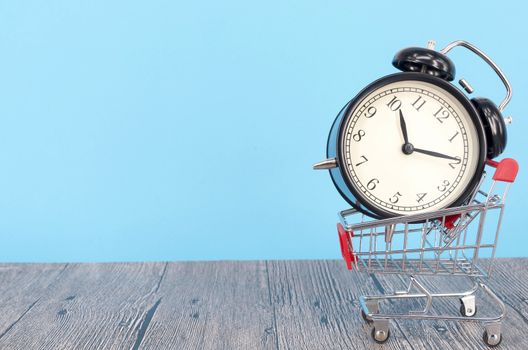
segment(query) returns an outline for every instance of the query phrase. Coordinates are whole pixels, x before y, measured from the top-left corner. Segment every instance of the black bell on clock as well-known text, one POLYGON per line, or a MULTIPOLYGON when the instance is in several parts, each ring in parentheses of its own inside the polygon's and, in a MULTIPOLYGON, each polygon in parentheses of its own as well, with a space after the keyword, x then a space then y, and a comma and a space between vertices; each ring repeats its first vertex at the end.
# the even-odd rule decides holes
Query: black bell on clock
POLYGON ((471 99, 471 100, 478 112, 483 122, 487 141, 487 155, 488 159, 493 159, 503 152, 507 143, 507 133, 505 120, 499 108, 489 99, 480 97, 471 99))
POLYGON ((415 72, 428 74, 450 81, 454 79, 456 71, 455 66, 451 59, 439 52, 429 48, 411 47, 400 50, 394 57, 392 62, 393 66, 404 72, 415 72))
MULTIPOLYGON (((429 48, 430 42, 428 48, 414 47, 405 48, 396 53, 392 62, 393 66, 404 72, 416 72, 428 74, 450 81, 454 80, 456 73, 455 66, 453 62, 447 55, 429 48)), ((483 122, 487 141, 487 155, 488 159, 493 159, 502 153, 506 147, 507 139, 507 132, 505 122, 501 112, 497 106, 490 100, 486 98, 473 98, 471 100, 478 112, 483 122)), ((467 89, 467 85, 463 85, 466 90, 471 94, 472 88, 467 89)), ((462 84, 468 84, 464 80, 462 84)))
MULTIPOLYGON (((403 72, 385 76, 368 85, 344 106, 333 123, 327 142, 327 159, 314 165, 314 169, 328 169, 336 188, 346 201, 359 211, 376 218, 390 217, 428 212, 454 206, 466 204, 475 192, 481 179, 486 160, 495 157, 503 151, 506 144, 506 131, 502 111, 511 97, 511 86, 502 72, 492 60, 476 47, 464 41, 455 41, 440 51, 435 51, 433 42, 429 42, 427 48, 412 47, 401 50, 394 57, 392 64, 403 72), (507 96, 497 108, 490 100, 482 98, 469 99, 464 92, 449 82, 454 80, 456 71, 454 64, 446 54, 456 46, 465 47, 487 62, 497 73, 506 86, 507 96)), ((464 79, 460 83, 469 94, 473 89, 464 79)))

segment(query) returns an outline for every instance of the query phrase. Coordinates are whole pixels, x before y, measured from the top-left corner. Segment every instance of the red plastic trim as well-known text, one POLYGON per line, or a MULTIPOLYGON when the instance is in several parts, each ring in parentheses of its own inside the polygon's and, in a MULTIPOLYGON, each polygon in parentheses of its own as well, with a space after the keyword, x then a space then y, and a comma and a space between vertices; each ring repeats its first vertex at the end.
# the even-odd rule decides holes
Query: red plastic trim
POLYGON ((450 215, 445 217, 444 223, 444 227, 448 229, 453 229, 455 226, 455 222, 460 218, 460 214, 453 214, 455 215, 450 215))
POLYGON ((488 165, 496 168, 493 178, 494 181, 500 181, 512 183, 514 182, 518 173, 519 167, 517 161, 511 158, 506 158, 498 162, 492 160, 488 160, 487 163, 488 165))
MULTIPOLYGON (((347 269, 351 270, 353 265, 357 262, 357 258, 351 250, 352 243, 349 234, 339 222, 337 225, 338 234, 342 256, 346 263, 347 269)), ((349 233, 352 235, 354 233, 349 233)))

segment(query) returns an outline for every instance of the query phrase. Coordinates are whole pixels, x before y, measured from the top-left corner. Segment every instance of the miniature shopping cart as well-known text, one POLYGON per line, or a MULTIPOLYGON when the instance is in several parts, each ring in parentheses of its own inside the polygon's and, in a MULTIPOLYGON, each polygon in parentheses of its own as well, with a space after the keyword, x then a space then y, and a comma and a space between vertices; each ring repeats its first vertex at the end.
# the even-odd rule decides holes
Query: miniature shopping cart
POLYGON ((338 214, 341 222, 337 225, 342 254, 348 268, 367 273, 398 274, 410 276, 410 281, 407 290, 376 296, 360 296, 359 301, 363 318, 372 325, 372 336, 377 343, 384 343, 389 337, 389 320, 394 319, 469 321, 481 322, 485 325, 484 340, 489 346, 497 346, 502 340, 501 323, 505 315, 505 306, 499 297, 481 281, 490 276, 501 225, 507 193, 518 172, 518 163, 512 159, 505 159, 499 162, 487 161, 488 165, 495 168, 491 186, 487 193, 481 190, 485 181, 485 172, 476 191, 466 205, 426 213, 379 220, 370 219, 353 209, 344 210, 338 214), (468 276, 474 284, 470 290, 457 293, 434 293, 416 278, 420 275, 468 276), (498 312, 496 316, 484 317, 476 315, 477 308, 475 294, 479 289, 484 291, 490 298, 494 307, 498 312), (460 314, 449 315, 437 314, 432 301, 440 298, 451 298, 460 302, 460 314), (417 301, 421 308, 398 312, 382 312, 382 303, 386 306, 403 305, 405 301, 417 301))

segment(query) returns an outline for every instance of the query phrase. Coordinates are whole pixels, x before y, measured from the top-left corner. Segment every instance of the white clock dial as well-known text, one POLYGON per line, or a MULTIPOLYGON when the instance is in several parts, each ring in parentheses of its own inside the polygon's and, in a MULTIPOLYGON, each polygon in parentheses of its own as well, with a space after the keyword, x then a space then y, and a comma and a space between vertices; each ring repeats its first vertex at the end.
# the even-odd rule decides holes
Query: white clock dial
POLYGON ((355 189, 373 206, 383 211, 398 215, 424 212, 444 208, 455 202, 467 188, 475 173, 479 163, 479 151, 480 147, 478 133, 468 112, 456 98, 443 89, 430 83, 411 80, 405 80, 388 84, 373 91, 360 101, 350 115, 344 127, 341 147, 344 170, 355 189))

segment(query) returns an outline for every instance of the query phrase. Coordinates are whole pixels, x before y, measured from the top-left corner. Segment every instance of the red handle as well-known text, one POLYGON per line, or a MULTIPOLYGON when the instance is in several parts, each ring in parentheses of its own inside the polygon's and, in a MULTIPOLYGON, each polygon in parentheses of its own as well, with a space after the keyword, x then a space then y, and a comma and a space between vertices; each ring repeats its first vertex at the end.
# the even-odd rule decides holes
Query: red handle
POLYGON ((357 262, 357 258, 351 250, 352 243, 350 237, 348 233, 340 223, 338 223, 337 226, 338 233, 340 245, 342 256, 346 263, 347 269, 351 270, 353 265, 353 264, 357 262))
POLYGON ((492 160, 487 160, 487 164, 492 167, 496 168, 493 178, 494 181, 500 181, 512 183, 514 182, 518 172, 519 168, 517 161, 511 158, 505 158, 499 162, 492 160))

